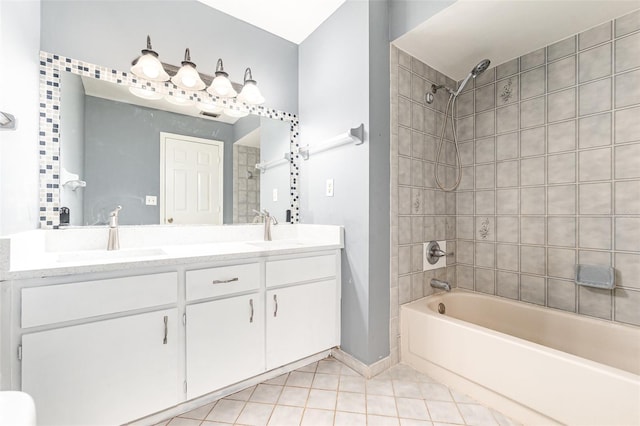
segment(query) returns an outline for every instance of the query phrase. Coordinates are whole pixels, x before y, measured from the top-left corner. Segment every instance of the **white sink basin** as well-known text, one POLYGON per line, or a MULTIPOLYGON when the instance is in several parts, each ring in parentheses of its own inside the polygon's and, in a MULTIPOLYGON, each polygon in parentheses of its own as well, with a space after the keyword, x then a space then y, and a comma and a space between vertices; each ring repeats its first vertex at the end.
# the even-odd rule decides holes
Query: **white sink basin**
POLYGON ((164 250, 157 248, 144 248, 140 249, 125 249, 109 251, 105 250, 95 250, 76 252, 67 252, 58 254, 57 262, 64 263, 94 261, 125 260, 135 258, 140 258, 160 256, 168 254, 164 250))
POLYGON ((303 246, 303 244, 296 241, 276 240, 274 241, 261 241, 247 242, 246 244, 263 249, 278 249, 297 248, 303 246))

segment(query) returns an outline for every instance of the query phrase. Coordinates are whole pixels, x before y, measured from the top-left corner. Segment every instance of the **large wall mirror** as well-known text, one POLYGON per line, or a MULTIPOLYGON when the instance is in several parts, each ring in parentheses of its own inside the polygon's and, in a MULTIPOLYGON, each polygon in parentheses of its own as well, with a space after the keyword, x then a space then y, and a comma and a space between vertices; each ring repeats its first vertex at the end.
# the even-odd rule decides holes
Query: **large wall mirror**
POLYGON ((297 119, 296 115, 260 106, 249 106, 233 100, 220 99, 201 92, 185 92, 169 83, 152 83, 141 80, 129 73, 41 52, 40 178, 41 182, 40 218, 43 229, 64 226, 101 226, 107 224, 109 212, 121 204, 120 223, 124 225, 187 224, 227 224, 252 222, 255 217, 254 210, 266 209, 281 221, 285 221, 289 209, 292 223, 298 221, 298 188, 297 119), (202 111, 193 102, 206 102, 231 111, 230 115, 216 110, 202 111), (145 99, 133 94, 136 88, 154 92, 159 99, 145 99), (190 105, 177 105, 171 101, 172 94, 187 99, 190 105))

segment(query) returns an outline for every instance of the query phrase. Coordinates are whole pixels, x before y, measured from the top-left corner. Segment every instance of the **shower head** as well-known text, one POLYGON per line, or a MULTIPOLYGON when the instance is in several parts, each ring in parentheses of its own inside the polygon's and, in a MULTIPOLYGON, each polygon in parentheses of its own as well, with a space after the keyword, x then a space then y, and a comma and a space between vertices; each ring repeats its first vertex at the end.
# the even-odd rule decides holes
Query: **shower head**
POLYGON ((463 81, 456 92, 453 94, 456 96, 461 92, 469 80, 471 78, 475 78, 482 73, 488 68, 490 64, 490 60, 484 59, 473 68, 468 75, 463 81))
POLYGON ((473 68, 470 73, 474 78, 476 77, 482 73, 488 68, 490 64, 490 60, 486 59, 484 59, 473 68))

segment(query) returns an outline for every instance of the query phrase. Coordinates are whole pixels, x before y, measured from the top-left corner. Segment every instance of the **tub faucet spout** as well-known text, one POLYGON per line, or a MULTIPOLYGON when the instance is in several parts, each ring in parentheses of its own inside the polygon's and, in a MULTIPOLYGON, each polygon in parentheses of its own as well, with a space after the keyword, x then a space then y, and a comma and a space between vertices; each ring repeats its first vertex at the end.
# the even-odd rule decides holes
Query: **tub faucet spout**
POLYGON ((439 280, 435 278, 432 278, 430 283, 431 287, 444 290, 448 292, 452 290, 450 286, 447 282, 439 280))

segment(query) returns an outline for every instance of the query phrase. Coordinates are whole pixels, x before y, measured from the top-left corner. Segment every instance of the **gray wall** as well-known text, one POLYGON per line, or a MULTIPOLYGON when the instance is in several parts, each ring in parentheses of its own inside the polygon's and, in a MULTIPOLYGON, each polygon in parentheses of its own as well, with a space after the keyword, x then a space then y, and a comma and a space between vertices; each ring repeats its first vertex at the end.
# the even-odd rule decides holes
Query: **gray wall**
POLYGON ((109 213, 116 204, 124 206, 119 223, 126 225, 159 223, 159 206, 145 206, 145 195, 160 195, 160 131, 190 136, 224 141, 225 156, 223 177, 224 181, 224 223, 232 223, 232 181, 233 173, 232 160, 233 146, 231 125, 193 117, 87 96, 85 104, 85 179, 87 183, 84 199, 84 225, 105 224, 109 213))
MULTIPOLYGON (((85 94, 82 79, 76 75, 64 72, 61 76, 60 84, 64 92, 60 99, 60 128, 65 130, 59 137, 65 142, 60 144, 60 157, 61 173, 63 167, 70 173, 79 175, 79 180, 85 180, 84 167, 84 139, 85 135, 84 126, 85 94)), ((84 188, 78 188, 74 191, 68 186, 60 186, 60 206, 70 208, 70 226, 83 226, 83 214, 84 188)))
MULTIPOLYGON (((303 223, 333 224, 345 226, 345 247, 342 260, 342 349, 369 365, 385 354, 383 350, 371 351, 369 335, 370 314, 369 305, 369 144, 368 139, 362 146, 347 145, 312 156, 301 164, 301 219, 303 223), (334 179, 334 197, 325 197, 325 183, 328 178, 334 179)), ((321 143, 325 139, 341 134, 362 123, 369 129, 369 2, 348 0, 299 46, 299 61, 301 145, 321 143)))
POLYGON ((390 40, 395 40, 409 31, 421 24, 426 20, 440 11, 453 4, 456 0, 390 0, 389 5, 389 19, 390 23, 389 28, 390 40))
POLYGON ((190 48, 192 58, 200 71, 213 75, 218 57, 222 58, 227 72, 233 81, 242 83, 245 67, 251 67, 253 75, 267 101, 268 106, 297 114, 298 82, 297 70, 298 46, 272 34, 216 10, 194 0, 169 1, 114 1, 44 0, 42 4, 41 49, 85 61, 126 71, 145 45, 147 35, 151 36, 153 46, 164 62, 179 65, 184 56, 185 48, 190 48))

